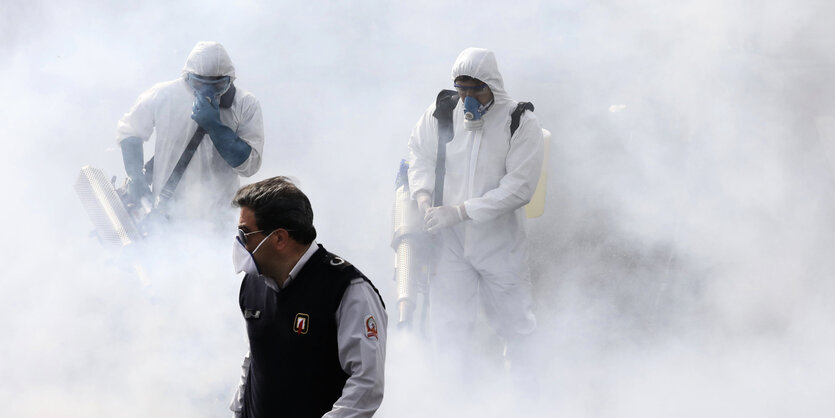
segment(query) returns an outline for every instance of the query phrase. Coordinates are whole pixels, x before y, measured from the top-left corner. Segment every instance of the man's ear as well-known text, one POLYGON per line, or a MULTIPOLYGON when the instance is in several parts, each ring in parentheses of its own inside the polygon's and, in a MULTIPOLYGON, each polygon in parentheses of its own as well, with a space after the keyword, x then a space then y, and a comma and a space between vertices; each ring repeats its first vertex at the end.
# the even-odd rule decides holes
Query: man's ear
POLYGON ((286 249, 289 242, 289 233, 284 229, 277 229, 271 238, 274 241, 270 244, 273 245, 275 249, 280 251, 286 249))

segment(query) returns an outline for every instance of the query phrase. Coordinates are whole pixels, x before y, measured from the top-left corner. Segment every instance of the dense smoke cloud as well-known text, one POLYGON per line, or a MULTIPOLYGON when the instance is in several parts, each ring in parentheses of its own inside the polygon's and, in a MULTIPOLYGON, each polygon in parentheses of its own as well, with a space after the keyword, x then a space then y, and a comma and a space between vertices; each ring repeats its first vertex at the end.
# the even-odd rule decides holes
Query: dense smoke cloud
MULTIPOLYGON (((828 391, 835 381, 831 327, 835 241, 832 237, 835 175, 835 120, 832 5, 823 1, 563 1, 554 2, 394 3, 297 2, 277 5, 255 1, 121 4, 11 1, 0 6, 0 76, 5 82, 0 117, 5 139, 0 176, 4 190, 0 274, 0 404, 6 416, 223 416, 247 345, 237 305, 238 280, 231 273, 232 234, 202 233, 200 225, 182 225, 142 248, 143 280, 121 256, 104 251, 87 233, 92 229, 71 187, 81 166, 91 164, 121 178, 124 174, 114 136, 116 122, 146 87, 177 77, 190 49, 199 39, 223 42, 237 68, 238 84, 261 99, 267 136, 262 170, 247 182, 279 174, 296 177, 312 202, 321 243, 360 267, 380 289, 394 318, 390 215, 394 176, 413 124, 441 88, 450 88, 450 67, 459 50, 474 45, 494 50, 510 96, 534 102, 541 124, 552 132, 546 214, 529 222, 542 362, 540 399, 523 410, 507 376, 487 370, 469 399, 455 399, 442 371, 431 371, 432 357, 413 337, 391 330, 386 398, 378 416, 822 416, 834 406, 828 391)), ((499 346, 486 324, 480 325, 479 340, 499 346)), ((499 349, 488 345, 484 357, 498 359, 499 349)))

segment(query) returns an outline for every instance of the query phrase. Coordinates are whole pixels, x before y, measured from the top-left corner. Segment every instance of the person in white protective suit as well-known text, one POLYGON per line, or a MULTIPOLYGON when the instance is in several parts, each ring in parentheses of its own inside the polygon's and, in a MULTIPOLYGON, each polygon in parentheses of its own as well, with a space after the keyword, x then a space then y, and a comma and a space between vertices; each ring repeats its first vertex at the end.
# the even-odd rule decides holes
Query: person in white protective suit
POLYGON ((436 236, 439 247, 434 274, 430 276, 429 309, 433 341, 444 358, 452 362, 469 360, 478 299, 482 304, 490 323, 506 344, 506 353, 512 369, 527 352, 529 338, 535 330, 530 272, 527 263, 524 205, 530 201, 537 185, 543 160, 543 132, 533 112, 523 112, 518 128, 511 137, 511 115, 518 104, 506 94, 493 51, 470 47, 460 53, 452 69, 452 78, 460 99, 452 112, 453 138, 446 146, 446 158, 442 203, 433 207, 433 198, 439 137, 438 121, 433 115, 437 106, 433 103, 417 122, 409 141, 409 184, 412 195, 425 215, 425 228, 436 236))
POLYGON ((143 197, 151 197, 151 201, 164 202, 169 219, 195 219, 214 220, 227 218, 230 201, 240 185, 239 176, 247 177, 256 173, 260 167, 264 138, 263 119, 259 101, 251 93, 235 88, 235 69, 227 52, 220 43, 203 41, 196 44, 189 55, 178 79, 157 84, 142 94, 133 106, 120 120, 117 127, 117 140, 120 144, 129 181, 129 193, 137 201, 143 197), (149 190, 143 163, 142 143, 148 140, 155 133, 152 186, 149 190), (172 188, 169 181, 188 144, 194 140, 198 145, 191 159, 180 174, 180 181, 172 188), (205 134, 197 133, 199 126, 205 134))

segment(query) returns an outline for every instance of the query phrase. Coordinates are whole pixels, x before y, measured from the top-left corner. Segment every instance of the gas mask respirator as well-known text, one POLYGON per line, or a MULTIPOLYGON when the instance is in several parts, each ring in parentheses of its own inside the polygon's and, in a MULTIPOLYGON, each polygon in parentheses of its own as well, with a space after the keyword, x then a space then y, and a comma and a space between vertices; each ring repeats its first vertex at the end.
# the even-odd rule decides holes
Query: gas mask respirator
POLYGON ((486 111, 486 106, 482 105, 478 100, 468 95, 464 100, 464 115, 465 119, 464 124, 465 128, 470 131, 480 129, 482 128, 484 122, 482 118, 483 115, 486 111))

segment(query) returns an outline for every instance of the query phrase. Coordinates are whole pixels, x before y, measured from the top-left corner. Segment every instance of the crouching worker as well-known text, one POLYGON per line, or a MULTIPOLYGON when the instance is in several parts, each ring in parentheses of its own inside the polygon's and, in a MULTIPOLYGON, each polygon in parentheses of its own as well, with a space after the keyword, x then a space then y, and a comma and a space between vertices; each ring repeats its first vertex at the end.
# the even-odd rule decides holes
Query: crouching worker
POLYGON ((285 177, 275 177, 240 188, 232 203, 240 209, 239 227, 234 249, 235 271, 245 272, 238 301, 246 323, 250 354, 244 359, 242 380, 230 407, 236 416, 268 418, 281 417, 371 417, 381 404, 383 396, 387 315, 383 302, 376 288, 357 268, 314 241, 316 237, 311 206, 307 196, 285 177))

